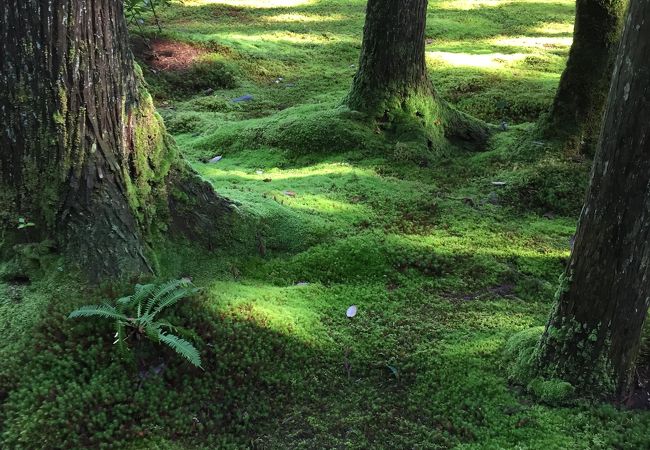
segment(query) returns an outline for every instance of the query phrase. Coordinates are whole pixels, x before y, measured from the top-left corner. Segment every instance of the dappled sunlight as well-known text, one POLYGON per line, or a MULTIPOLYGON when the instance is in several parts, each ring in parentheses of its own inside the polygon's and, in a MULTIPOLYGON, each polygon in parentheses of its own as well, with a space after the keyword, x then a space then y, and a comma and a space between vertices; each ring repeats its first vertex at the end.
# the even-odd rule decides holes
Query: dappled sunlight
POLYGON ((313 194, 314 191, 318 192, 325 186, 334 182, 342 176, 352 177, 365 176, 373 176, 372 172, 359 169, 347 164, 329 164, 305 167, 300 169, 283 171, 278 169, 249 171, 235 169, 204 166, 200 168, 201 173, 213 182, 219 190, 228 186, 232 187, 237 186, 243 179, 247 189, 254 189, 260 192, 264 199, 268 198, 283 205, 306 213, 360 215, 369 212, 366 206, 359 204, 354 204, 334 199, 330 196, 313 194), (319 181, 314 182, 312 177, 320 177, 319 181))
POLYGON ((322 45, 343 42, 352 43, 356 40, 346 36, 342 36, 330 33, 316 34, 308 32, 302 33, 297 33, 289 31, 277 31, 279 32, 254 34, 253 35, 228 33, 222 37, 232 41, 239 42, 243 41, 256 43, 263 42, 286 43, 295 44, 317 44, 322 45))
POLYGON ((313 14, 303 14, 296 13, 292 14, 281 14, 262 18, 262 21, 273 23, 294 22, 299 23, 322 22, 328 22, 346 20, 346 18, 342 15, 338 14, 326 15, 328 16, 313 14))
POLYGON ((216 166, 206 166, 203 171, 208 176, 221 176, 232 175, 244 179, 262 181, 271 177, 274 180, 286 180, 302 178, 307 176, 320 175, 371 175, 372 172, 357 168, 347 164, 336 164, 330 164, 304 167, 299 169, 287 170, 272 169, 267 171, 257 170, 259 171, 246 171, 228 168, 221 168, 216 166))
POLYGON ((327 333, 320 321, 320 316, 315 308, 314 302, 323 288, 317 284, 301 285, 282 287, 248 281, 215 281, 209 285, 209 291, 214 296, 215 300, 212 304, 217 310, 231 312, 241 319, 253 322, 259 326, 263 326, 281 334, 297 338, 306 343, 314 344, 324 339, 328 340, 327 333))
POLYGON ((183 4, 190 6, 194 6, 210 4, 215 4, 240 7, 261 8, 293 7, 307 5, 314 3, 314 0, 185 0, 183 4))
MULTIPOLYGON (((331 199, 325 196, 315 195, 303 194, 291 199, 291 197, 284 199, 284 204, 292 208, 302 210, 306 212, 325 213, 362 213, 366 210, 361 206, 331 199)), ((274 195, 287 197, 281 191, 273 194, 274 195)))
MULTIPOLYGON (((519 236, 515 237, 510 233, 497 230, 486 230, 481 227, 468 227, 464 233, 450 233, 446 230, 433 230, 429 236, 411 235, 394 236, 406 247, 419 248, 450 256, 459 255, 482 256, 494 258, 509 258, 514 257, 523 258, 556 259, 567 258, 570 253, 569 243, 568 239, 564 239, 560 247, 557 242, 550 241, 548 236, 538 236, 539 240, 519 236)), ((574 229, 570 224, 567 228, 567 235, 574 229)))
POLYGON ((495 45, 506 46, 512 46, 524 48, 533 48, 546 49, 570 47, 572 42, 572 37, 556 37, 534 36, 529 36, 523 37, 502 37, 491 40, 495 45))
POLYGON ((201 35, 203 40, 209 40, 221 43, 227 43, 233 47, 254 48, 269 50, 265 45, 267 43, 279 44, 275 49, 276 52, 291 53, 296 48, 288 47, 296 44, 321 45, 327 45, 345 43, 352 43, 356 42, 354 38, 330 33, 323 33, 317 34, 307 31, 299 33, 286 30, 271 32, 251 34, 245 34, 233 33, 228 31, 220 32, 215 32, 214 27, 208 26, 198 21, 190 21, 179 24, 179 28, 201 35), (283 48, 282 44, 289 45, 283 48))
POLYGON ((468 10, 486 7, 504 7, 517 4, 524 5, 528 3, 533 4, 547 4, 551 5, 564 4, 571 5, 575 2, 571 0, 449 0, 435 1, 430 2, 430 8, 449 10, 468 10))
POLYGON ((431 2, 435 7, 436 9, 453 10, 468 10, 476 8, 485 7, 494 7, 502 5, 506 5, 513 2, 510 0, 448 0, 450 1, 431 2))
POLYGON ((435 52, 427 52, 427 56, 437 61, 445 63, 454 66, 462 66, 494 69, 503 67, 510 63, 520 61, 526 58, 528 54, 521 53, 505 54, 500 53, 482 54, 476 54, 458 53, 434 51, 435 52))
MULTIPOLYGON (((9 218, 17 225, 16 257, 0 264, 0 338, 7 343, 0 353, 0 447, 131 448, 505 448, 648 448, 650 417, 610 405, 547 403, 529 395, 510 378, 503 351, 511 335, 545 323, 570 255, 592 159, 553 149, 555 142, 538 132, 539 119, 553 101, 572 40, 575 0, 429 0, 426 16, 408 21, 425 40, 425 65, 437 99, 417 87, 381 94, 373 83, 359 96, 349 90, 358 75, 368 0, 173 0, 153 3, 136 0, 139 5, 159 8, 128 25, 142 79, 164 122, 169 152, 156 148, 123 170, 134 175, 134 188, 126 187, 133 214, 129 235, 144 240, 132 257, 152 263, 147 274, 93 287, 78 282, 76 264, 63 263, 50 241, 37 242, 43 223, 38 217, 9 218), (184 302, 176 304, 173 291, 159 295, 169 306, 160 330, 172 332, 200 354, 202 369, 189 366, 173 351, 130 335, 124 341, 134 350, 131 357, 117 356, 114 310, 104 309, 107 323, 64 320, 80 303, 101 305, 120 298, 131 284, 180 279, 197 287, 184 302), (34 219, 34 230, 21 229, 34 219)), ((137 144, 148 139, 146 127, 134 131, 137 144)))
POLYGON ((546 23, 533 27, 529 30, 533 33, 547 35, 572 35, 574 26, 572 22, 552 22, 546 23))

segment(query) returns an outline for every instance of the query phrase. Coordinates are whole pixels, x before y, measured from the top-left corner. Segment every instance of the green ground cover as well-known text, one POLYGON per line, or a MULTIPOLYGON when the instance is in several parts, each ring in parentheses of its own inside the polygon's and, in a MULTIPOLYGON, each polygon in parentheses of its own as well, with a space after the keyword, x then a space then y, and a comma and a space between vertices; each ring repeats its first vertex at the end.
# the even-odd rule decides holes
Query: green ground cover
MULTIPOLYGON (((494 135, 486 152, 455 151, 445 155, 423 155, 369 127, 340 105, 349 87, 359 53, 365 2, 356 0, 186 0, 161 12, 162 38, 202 48, 198 66, 176 75, 143 68, 160 110, 188 161, 223 195, 237 202, 241 216, 255 225, 256 233, 241 232, 231 247, 208 252, 182 242, 159 243, 160 279, 190 276, 204 293, 173 311, 170 320, 188 328, 186 337, 200 349, 205 371, 193 368, 166 350, 152 347, 138 368, 118 357, 112 347, 111 323, 69 321, 64 318, 75 307, 132 291, 132 285, 91 288, 79 283, 72 274, 54 270, 23 284, 16 280, 0 283, 0 434, 2 448, 288 448, 637 449, 650 447, 650 415, 585 401, 562 404, 542 401, 509 384, 502 359, 505 341, 518 331, 544 324, 567 256, 586 182, 590 161, 555 152, 550 144, 529 140, 530 122, 549 106, 570 46, 574 5, 571 1, 430 1, 427 49, 431 77, 442 96, 462 110, 493 123, 508 121, 510 130, 494 135), (359 307, 355 318, 345 317, 350 304, 359 307), (217 164, 204 162, 218 155, 224 156, 217 164), (251 101, 231 101, 248 94, 251 101)), ((143 27, 148 34, 157 29, 149 18, 143 27)))

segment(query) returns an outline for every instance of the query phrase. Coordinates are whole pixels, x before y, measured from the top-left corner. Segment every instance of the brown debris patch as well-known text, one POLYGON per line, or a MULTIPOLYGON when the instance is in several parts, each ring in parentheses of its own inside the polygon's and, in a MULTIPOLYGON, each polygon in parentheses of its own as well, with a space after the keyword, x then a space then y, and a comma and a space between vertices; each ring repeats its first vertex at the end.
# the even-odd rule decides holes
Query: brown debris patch
POLYGON ((234 7, 230 7, 222 6, 214 9, 213 13, 214 17, 219 18, 231 18, 243 23, 248 23, 253 22, 249 14, 249 11, 244 8, 234 7))
POLYGON ((140 37, 134 37, 132 40, 132 49, 134 54, 137 59, 143 62, 156 71, 181 71, 189 68, 209 51, 182 42, 163 39, 154 39, 146 40, 140 37))

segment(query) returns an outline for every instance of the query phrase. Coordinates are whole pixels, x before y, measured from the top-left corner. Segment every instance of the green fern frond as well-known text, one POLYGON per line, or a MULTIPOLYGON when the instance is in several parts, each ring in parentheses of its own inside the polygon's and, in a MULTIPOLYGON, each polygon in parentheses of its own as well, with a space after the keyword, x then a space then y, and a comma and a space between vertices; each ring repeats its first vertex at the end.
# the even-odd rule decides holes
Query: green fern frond
POLYGON ((141 303, 155 290, 156 286, 155 284, 145 284, 147 285, 136 284, 134 294, 125 297, 119 298, 116 302, 117 304, 124 305, 134 304, 141 303))
POLYGON ((161 332, 159 335, 159 340, 167 345, 177 353, 182 356, 195 366, 201 368, 201 359, 198 350, 189 342, 172 334, 166 334, 161 332))
POLYGON ((134 294, 131 296, 133 303, 141 303, 143 302, 152 295, 152 293, 156 291, 157 287, 155 284, 151 284, 141 285, 136 285, 134 294))
POLYGON ((177 330, 173 325, 165 321, 154 321, 154 316, 166 308, 176 303, 182 299, 196 294, 200 290, 195 288, 189 279, 171 280, 161 285, 136 285, 133 295, 116 300, 116 306, 106 305, 90 305, 84 306, 70 313, 69 318, 88 317, 99 317, 116 320, 115 343, 121 351, 125 351, 129 348, 125 345, 127 327, 137 332, 144 332, 145 336, 153 341, 164 343, 196 367, 201 367, 201 360, 198 350, 189 342, 175 335, 162 331, 163 327, 168 330, 177 330))
MULTIPOLYGON (((158 304, 158 302, 170 293, 175 291, 180 288, 184 288, 190 282, 186 279, 182 279, 178 280, 172 280, 166 283, 157 286, 150 294, 151 295, 148 301, 143 315, 150 315, 154 307, 158 304)), ((152 316, 156 314, 151 314, 152 316)))
POLYGON ((109 305, 86 305, 70 313, 69 318, 92 317, 99 317, 110 318, 124 321, 128 321, 128 317, 118 311, 113 307, 109 305))
POLYGON ((161 333, 162 333, 160 324, 154 323, 148 323, 143 326, 144 334, 150 339, 154 341, 159 341, 161 333))
POLYGON ((125 305, 129 304, 132 298, 132 296, 126 296, 128 297, 123 297, 116 300, 116 303, 121 305, 125 305))
POLYGON ((164 327, 168 329, 169 331, 176 332, 178 331, 179 327, 175 326, 168 321, 164 320, 160 320, 156 321, 156 323, 159 328, 163 328, 164 327))
POLYGON ((189 288, 183 287, 169 293, 158 302, 158 306, 156 308, 150 315, 154 316, 159 313, 166 308, 173 305, 183 298, 191 297, 199 292, 199 288, 189 288))

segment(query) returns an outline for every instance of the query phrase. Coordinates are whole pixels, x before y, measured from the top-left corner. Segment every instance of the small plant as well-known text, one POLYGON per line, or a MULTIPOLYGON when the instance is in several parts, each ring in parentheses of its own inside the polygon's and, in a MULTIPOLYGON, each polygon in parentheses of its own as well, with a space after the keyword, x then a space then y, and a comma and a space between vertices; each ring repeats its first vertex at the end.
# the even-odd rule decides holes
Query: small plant
POLYGON ((159 31, 162 31, 157 11, 158 8, 170 5, 170 0, 124 0, 124 12, 129 24, 136 23, 140 29, 143 22, 144 23, 143 15, 148 12, 152 13, 159 31))
POLYGON ((100 317, 116 321, 115 344, 122 346, 133 336, 138 340, 145 337, 155 342, 160 342, 168 346, 196 367, 201 367, 201 360, 198 350, 189 342, 168 332, 176 328, 168 322, 155 318, 159 313, 183 299, 194 295, 200 291, 186 278, 178 280, 174 280, 161 284, 136 285, 135 292, 130 296, 118 299, 115 306, 107 304, 99 305, 86 305, 70 313, 69 318, 94 317, 100 317))
POLYGON ((23 229, 32 227, 36 226, 34 225, 36 224, 23 217, 19 217, 21 218, 18 218, 18 224, 17 229, 23 229))

